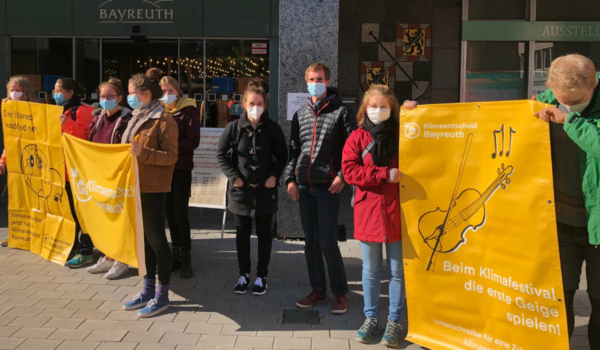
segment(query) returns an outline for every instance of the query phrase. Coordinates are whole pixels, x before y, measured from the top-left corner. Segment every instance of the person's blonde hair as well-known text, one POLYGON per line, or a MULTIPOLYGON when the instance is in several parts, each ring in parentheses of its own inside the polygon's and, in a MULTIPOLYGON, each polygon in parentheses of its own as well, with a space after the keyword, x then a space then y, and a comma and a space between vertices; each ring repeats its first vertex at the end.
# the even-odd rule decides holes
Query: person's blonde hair
POLYGON ((314 63, 308 67, 305 73, 305 81, 308 81, 308 73, 311 72, 323 71, 325 76, 325 81, 329 81, 331 75, 329 67, 321 63, 316 62, 318 63, 314 63))
POLYGON ((123 89, 121 81, 117 78, 113 77, 110 77, 108 81, 101 83, 98 89, 98 93, 104 86, 109 87, 115 90, 117 96, 123 96, 123 89))
POLYGON ((180 89, 179 86, 178 81, 174 78, 170 76, 164 76, 160 81, 160 86, 162 87, 165 83, 170 85, 178 92, 177 97, 179 98, 183 96, 183 94, 180 89))
POLYGON ((548 78, 546 82, 546 86, 561 93, 568 93, 580 89, 591 90, 597 85, 596 70, 594 64, 589 58, 578 54, 569 54, 564 56, 559 57, 552 62, 548 74, 548 78))
POLYGON ((364 96, 361 105, 357 114, 357 121, 359 126, 363 126, 362 125, 364 121, 367 116, 367 110, 370 100, 373 96, 378 95, 385 97, 388 101, 390 105, 391 109, 391 114, 398 122, 400 111, 400 105, 393 91, 386 85, 376 84, 372 84, 364 96))
POLYGON ((33 90, 30 82, 25 76, 19 75, 15 75, 9 80, 6 87, 7 89, 7 97, 10 97, 9 89, 10 85, 15 84, 19 85, 23 91, 23 96, 21 97, 21 101, 26 101, 31 102, 35 101, 34 91, 33 90))
POLYGON ((265 90, 260 79, 258 78, 252 78, 248 83, 247 87, 244 92, 243 95, 242 103, 246 103, 247 99, 250 94, 256 94, 262 96, 262 97, 266 107, 267 103, 267 95, 265 90))

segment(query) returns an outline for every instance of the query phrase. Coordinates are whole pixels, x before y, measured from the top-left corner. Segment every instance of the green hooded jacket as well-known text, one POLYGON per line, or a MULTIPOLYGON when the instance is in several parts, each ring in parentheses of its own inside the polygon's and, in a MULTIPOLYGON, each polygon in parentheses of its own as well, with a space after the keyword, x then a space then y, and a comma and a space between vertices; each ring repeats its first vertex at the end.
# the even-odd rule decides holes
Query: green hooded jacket
MULTIPOLYGON (((589 105, 581 114, 573 112, 569 114, 563 128, 567 134, 580 148, 579 157, 580 171, 582 178, 582 187, 588 219, 588 223, 589 241, 591 245, 600 245, 600 95, 599 85, 597 85, 589 105)), ((537 96, 537 101, 557 106, 560 104, 550 88, 543 93, 537 96)), ((600 79, 599 75, 596 79, 600 79)))

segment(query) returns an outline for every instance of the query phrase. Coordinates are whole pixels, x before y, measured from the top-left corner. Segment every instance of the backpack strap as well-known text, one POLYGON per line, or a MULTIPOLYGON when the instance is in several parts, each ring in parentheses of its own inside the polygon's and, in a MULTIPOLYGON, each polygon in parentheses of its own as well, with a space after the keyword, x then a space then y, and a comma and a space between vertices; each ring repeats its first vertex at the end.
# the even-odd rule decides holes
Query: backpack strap
POLYGON ((369 153, 371 148, 374 146, 375 140, 374 140, 370 142, 363 151, 362 154, 361 159, 364 159, 368 153, 369 153))
POLYGON ((80 106, 73 106, 70 110, 71 117, 73 121, 76 121, 77 117, 76 112, 79 107, 80 106))

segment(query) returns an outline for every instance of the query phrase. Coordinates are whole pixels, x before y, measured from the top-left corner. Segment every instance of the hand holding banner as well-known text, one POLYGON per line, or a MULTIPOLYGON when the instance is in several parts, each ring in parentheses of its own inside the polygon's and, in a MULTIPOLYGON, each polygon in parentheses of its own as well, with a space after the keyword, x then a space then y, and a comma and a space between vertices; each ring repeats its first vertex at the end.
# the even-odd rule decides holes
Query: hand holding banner
POLYGON ((404 174, 400 184, 403 231, 403 244, 409 320, 408 340, 435 349, 569 349, 569 343, 558 249, 548 125, 533 117, 534 113, 544 108, 545 104, 529 101, 502 102, 422 106, 401 116, 400 169, 404 174))

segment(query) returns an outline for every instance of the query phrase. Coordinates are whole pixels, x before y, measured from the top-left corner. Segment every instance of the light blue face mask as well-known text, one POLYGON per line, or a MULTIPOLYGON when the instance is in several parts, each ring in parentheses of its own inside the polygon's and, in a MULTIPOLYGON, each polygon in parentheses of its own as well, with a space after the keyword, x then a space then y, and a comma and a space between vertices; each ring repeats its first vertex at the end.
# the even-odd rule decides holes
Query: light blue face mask
POLYGON ((326 87, 324 83, 308 83, 308 91, 311 95, 315 97, 319 97, 323 95, 326 91, 326 87))
POLYGON ((64 105, 67 101, 64 97, 62 93, 54 93, 53 96, 54 99, 58 106, 59 105, 64 105))
POLYGON ((134 95, 128 95, 127 100, 128 104, 134 109, 141 109, 143 104, 143 102, 142 102, 137 99, 137 95, 133 94, 134 95))
POLYGON ((173 95, 165 94, 159 100, 167 105, 173 104, 172 103, 177 100, 177 95, 173 95))
POLYGON ((117 102, 114 100, 100 100, 99 105, 104 109, 110 111, 116 108, 117 106, 117 102))

